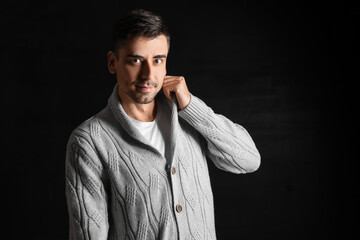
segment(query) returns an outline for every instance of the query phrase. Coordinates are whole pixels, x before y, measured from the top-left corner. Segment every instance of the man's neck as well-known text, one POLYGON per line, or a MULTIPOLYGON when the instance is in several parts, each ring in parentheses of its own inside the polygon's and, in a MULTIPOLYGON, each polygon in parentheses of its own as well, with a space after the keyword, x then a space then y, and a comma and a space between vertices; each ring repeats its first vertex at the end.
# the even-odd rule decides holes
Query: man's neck
POLYGON ((154 121, 157 111, 155 101, 154 99, 151 103, 145 104, 140 104, 133 101, 129 99, 120 97, 120 101, 124 110, 128 116, 138 121, 145 122, 149 122, 154 121))

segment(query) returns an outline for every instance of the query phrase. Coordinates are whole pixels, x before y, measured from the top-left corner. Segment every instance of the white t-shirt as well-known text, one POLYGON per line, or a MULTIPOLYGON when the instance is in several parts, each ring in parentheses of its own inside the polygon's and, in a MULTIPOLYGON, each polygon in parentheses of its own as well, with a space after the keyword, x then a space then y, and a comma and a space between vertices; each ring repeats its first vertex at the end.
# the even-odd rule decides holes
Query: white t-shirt
POLYGON ((169 147, 167 143, 169 143, 170 123, 170 117, 164 109, 165 108, 161 104, 157 104, 157 113, 154 121, 150 122, 142 122, 129 117, 131 121, 137 128, 144 137, 148 143, 156 149, 166 158, 169 147))

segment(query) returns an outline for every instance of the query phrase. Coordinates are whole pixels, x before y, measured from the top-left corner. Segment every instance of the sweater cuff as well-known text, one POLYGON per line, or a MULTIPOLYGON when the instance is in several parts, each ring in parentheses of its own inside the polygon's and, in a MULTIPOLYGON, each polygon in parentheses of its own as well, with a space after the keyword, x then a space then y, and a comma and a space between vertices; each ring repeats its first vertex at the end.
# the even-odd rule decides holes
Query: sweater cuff
POLYGON ((191 94, 191 99, 188 105, 182 110, 178 112, 178 115, 192 125, 197 125, 203 122, 206 117, 209 113, 209 111, 212 111, 203 101, 191 94))

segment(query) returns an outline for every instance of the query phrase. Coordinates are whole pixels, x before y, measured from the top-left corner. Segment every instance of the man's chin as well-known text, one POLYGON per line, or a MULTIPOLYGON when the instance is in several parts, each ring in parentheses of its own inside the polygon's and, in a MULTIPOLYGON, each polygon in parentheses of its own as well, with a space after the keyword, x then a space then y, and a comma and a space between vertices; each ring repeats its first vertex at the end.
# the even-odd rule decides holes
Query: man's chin
POLYGON ((149 104, 153 102, 157 94, 157 92, 155 95, 151 96, 141 95, 143 96, 136 95, 138 96, 133 96, 131 97, 134 102, 140 104, 149 104))

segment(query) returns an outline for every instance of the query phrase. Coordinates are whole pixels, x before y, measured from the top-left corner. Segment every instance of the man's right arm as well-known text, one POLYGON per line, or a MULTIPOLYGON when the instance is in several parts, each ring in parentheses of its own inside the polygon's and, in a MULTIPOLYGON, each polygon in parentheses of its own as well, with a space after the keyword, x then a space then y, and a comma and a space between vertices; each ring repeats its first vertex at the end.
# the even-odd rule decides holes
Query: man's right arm
POLYGON ((90 144, 83 138, 74 134, 70 138, 67 148, 66 159, 66 195, 69 214, 69 240, 95 239, 99 240, 103 239, 107 239, 109 226, 108 227, 107 204, 107 197, 104 185, 104 178, 102 166, 97 155, 90 144))

